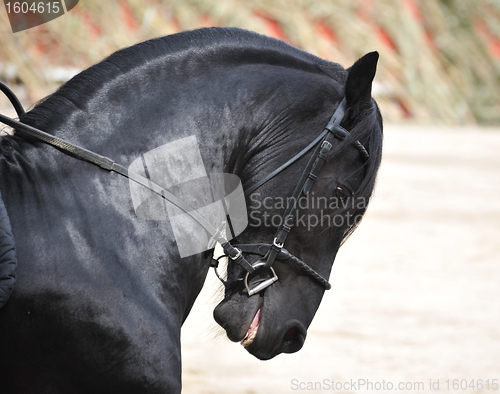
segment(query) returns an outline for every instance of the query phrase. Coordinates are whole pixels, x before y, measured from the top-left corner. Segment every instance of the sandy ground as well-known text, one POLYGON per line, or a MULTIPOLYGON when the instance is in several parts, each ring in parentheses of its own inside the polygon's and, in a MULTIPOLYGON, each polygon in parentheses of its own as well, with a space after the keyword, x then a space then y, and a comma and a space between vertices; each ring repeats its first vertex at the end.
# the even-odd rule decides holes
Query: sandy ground
POLYGON ((308 392, 392 392, 411 392, 500 393, 500 388, 494 389, 494 378, 500 387, 500 129, 416 127, 388 126, 385 135, 385 151, 375 196, 363 223, 340 251, 331 276, 333 289, 327 293, 311 326, 303 349, 294 355, 281 355, 267 362, 259 361, 245 351, 242 346, 229 342, 216 326, 212 318, 217 282, 212 271, 182 331, 184 393, 281 393, 308 392))

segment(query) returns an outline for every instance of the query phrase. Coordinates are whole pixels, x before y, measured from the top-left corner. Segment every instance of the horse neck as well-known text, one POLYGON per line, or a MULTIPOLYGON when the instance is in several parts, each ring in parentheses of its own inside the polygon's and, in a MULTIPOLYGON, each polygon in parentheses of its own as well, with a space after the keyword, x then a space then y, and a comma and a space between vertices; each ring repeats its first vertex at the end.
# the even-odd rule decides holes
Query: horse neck
MULTIPOLYGON (((157 283, 154 287, 159 299, 164 300, 174 325, 180 325, 187 316, 204 282, 208 269, 208 260, 202 255, 196 255, 178 262, 177 249, 167 225, 140 220, 130 209, 130 197, 127 180, 64 154, 42 143, 33 144, 18 137, 7 136, 0 141, 0 190, 10 217, 17 245, 20 268, 27 275, 26 286, 45 286, 45 276, 37 271, 42 267, 51 265, 61 272, 62 278, 67 268, 79 263, 79 258, 83 258, 85 267, 105 267, 112 272, 122 272, 125 267, 134 277, 137 283, 157 283), (68 241, 68 233, 77 234, 85 243, 89 239, 102 239, 103 254, 110 248, 116 248, 116 260, 89 259, 75 251, 81 246, 68 241), (62 250, 72 257, 64 259, 65 254, 59 253, 51 259, 43 260, 53 249, 62 250), (29 253, 39 248, 45 252, 30 257, 29 253), (177 300, 175 304, 167 301, 173 298, 177 300), (39 244, 34 248, 33 241, 38 240, 39 244)), ((86 269, 79 265, 76 270, 86 269)))
MULTIPOLYGON (((243 165, 249 152, 245 149, 249 137, 240 122, 248 123, 241 115, 218 101, 189 99, 189 89, 198 89, 188 84, 184 88, 185 92, 176 99, 170 98, 156 83, 149 86, 144 100, 139 100, 133 95, 121 95, 118 105, 90 96, 84 110, 66 105, 67 112, 61 114, 61 97, 55 94, 21 120, 80 146, 110 158, 127 168, 133 161, 152 150, 187 137, 195 137, 207 173, 214 172, 236 173, 243 165)), ((107 174, 98 168, 66 155, 43 143, 34 143, 15 136, 8 137, 11 153, 8 160, 2 155, 0 190, 5 191, 6 203, 12 207, 12 215, 16 228, 49 228, 56 218, 78 216, 93 221, 97 207, 112 217, 115 210, 122 210, 131 203, 127 182, 116 175, 107 174), (61 200, 78 207, 78 212, 57 212, 47 206, 61 204, 61 200), (25 203, 22 208, 14 201, 22 195, 25 203), (40 223, 40 212, 47 223, 40 223)), ((162 291, 179 300, 180 308, 178 312, 184 320, 203 284, 208 268, 208 259, 200 255, 189 257, 189 261, 176 262, 176 246, 168 244, 173 235, 166 232, 149 247, 166 257, 160 261, 146 261, 145 265, 156 264, 158 271, 169 272, 163 276, 167 279, 162 291), (164 265, 175 265, 182 266, 182 271, 164 265), (167 247, 167 252, 161 253, 167 247)), ((100 224, 95 226, 96 230, 108 233, 117 233, 112 224, 100 224)), ((133 262, 130 267, 143 275, 148 269, 140 270, 133 262)), ((116 242, 120 243, 124 237, 116 235, 116 242)), ((171 83, 170 90, 181 89, 171 83)), ((221 92, 213 92, 214 96, 222 96, 221 92)), ((18 244, 23 245, 25 241, 21 238, 18 244)), ((120 219, 124 212, 114 216, 120 219)), ((75 225, 76 231, 83 226, 75 225)))

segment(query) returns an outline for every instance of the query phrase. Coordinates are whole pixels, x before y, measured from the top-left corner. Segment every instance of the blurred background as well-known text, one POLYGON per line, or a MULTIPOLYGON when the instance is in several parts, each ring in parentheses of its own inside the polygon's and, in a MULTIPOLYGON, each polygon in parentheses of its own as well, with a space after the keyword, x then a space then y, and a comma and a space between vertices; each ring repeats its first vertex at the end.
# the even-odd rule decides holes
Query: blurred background
MULTIPOLYGON (((332 290, 326 293, 311 327, 303 349, 294 355, 281 355, 265 363, 255 359, 239 345, 229 342, 213 322, 212 311, 221 294, 220 285, 212 272, 182 330, 184 393, 214 394, 285 393, 298 392, 296 384, 329 380, 348 382, 360 379, 406 384, 400 392, 497 393, 500 378, 500 1, 494 0, 82 0, 69 14, 42 25, 13 35, 4 8, 0 9, 0 79, 15 89, 26 106, 31 106, 75 74, 121 48, 154 37, 206 26, 237 26, 277 38, 346 67, 366 53, 377 49, 381 54, 373 92, 384 118, 384 151, 376 191, 361 225, 338 253, 331 275, 332 290)), ((348 387, 335 392, 346 393, 375 391, 348 387)), ((7 101, 0 95, 0 110, 10 110, 7 101)), ((332 392, 323 385, 313 392, 332 392)))
POLYGON ((450 124, 474 123, 491 124, 500 122, 500 1, 494 0, 217 0, 83 0, 68 14, 46 24, 12 35, 5 9, 0 10, 0 78, 11 85, 16 84, 27 102, 35 102, 75 73, 95 63, 118 49, 150 38, 205 26, 237 26, 284 40, 295 46, 348 67, 366 52, 376 50, 381 53, 381 59, 374 93, 388 121, 436 122, 450 124))

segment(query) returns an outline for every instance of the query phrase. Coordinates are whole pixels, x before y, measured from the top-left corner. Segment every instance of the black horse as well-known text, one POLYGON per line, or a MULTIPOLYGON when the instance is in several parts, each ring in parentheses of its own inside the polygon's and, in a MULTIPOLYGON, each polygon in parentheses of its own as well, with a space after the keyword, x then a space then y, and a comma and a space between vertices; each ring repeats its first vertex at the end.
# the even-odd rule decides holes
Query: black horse
MULTIPOLYGON (((319 135, 345 96, 347 109, 341 125, 351 133, 344 141, 336 140, 306 201, 297 211, 306 218, 322 216, 315 226, 299 217, 287 239, 285 248, 327 278, 341 242, 354 230, 372 192, 381 157, 382 119, 370 92, 379 54, 370 53, 346 70, 279 41, 242 30, 213 28, 178 34, 148 41, 119 51, 74 78, 21 117, 21 121, 128 165, 147 151, 183 137, 196 136, 205 167, 213 172, 238 174, 245 190, 308 145, 319 135), (357 204, 340 207, 313 205, 321 197, 325 201, 353 201, 357 204), (353 144, 358 139, 371 156, 366 161, 353 144)), ((18 258, 17 283, 9 302, 0 310, 0 393, 178 393, 181 388, 180 329, 202 287, 211 262, 210 252, 180 258, 170 222, 139 219, 133 209, 127 180, 18 133, 0 139, 0 191, 12 225, 18 258)), ((249 298, 242 280, 244 274, 239 266, 228 266, 225 296, 214 312, 216 321, 224 327, 230 340, 243 341, 248 351, 260 359, 269 359, 280 353, 299 350, 325 290, 279 256, 273 266, 280 280, 260 293, 249 298)), ((248 197, 250 225, 237 239, 238 243, 271 243, 278 223, 263 223, 264 213, 271 219, 285 209, 279 202, 290 196, 307 161, 306 155, 248 197)), ((251 264, 260 257, 248 255, 251 264)))

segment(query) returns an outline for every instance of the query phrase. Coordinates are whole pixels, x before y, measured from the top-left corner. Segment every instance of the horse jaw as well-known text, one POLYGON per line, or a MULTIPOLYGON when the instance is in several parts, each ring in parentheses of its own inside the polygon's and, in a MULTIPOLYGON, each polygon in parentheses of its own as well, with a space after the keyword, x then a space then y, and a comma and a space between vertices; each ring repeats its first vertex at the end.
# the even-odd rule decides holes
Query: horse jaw
POLYGON ((277 282, 258 295, 249 297, 245 290, 227 296, 218 304, 214 311, 214 317, 217 323, 223 327, 231 341, 240 342, 249 353, 261 360, 268 360, 282 353, 293 353, 299 351, 304 344, 308 328, 320 303, 324 291, 311 282, 307 277, 299 277, 298 284, 301 290, 290 293, 287 283, 277 282))
POLYGON ((240 292, 234 295, 230 298, 226 298, 217 305, 214 311, 214 318, 217 323, 226 330, 226 333, 229 339, 234 342, 240 342, 244 340, 251 324, 260 309, 262 302, 262 298, 258 295, 251 297, 240 292))

